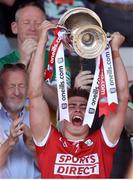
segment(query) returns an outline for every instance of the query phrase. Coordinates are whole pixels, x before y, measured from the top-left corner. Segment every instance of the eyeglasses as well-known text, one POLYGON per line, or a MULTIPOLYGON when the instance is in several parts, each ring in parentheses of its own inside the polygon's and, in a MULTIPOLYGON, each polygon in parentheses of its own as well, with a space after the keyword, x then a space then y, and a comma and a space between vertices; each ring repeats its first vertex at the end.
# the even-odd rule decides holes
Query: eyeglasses
POLYGON ((26 71, 26 66, 24 64, 20 63, 15 63, 17 64, 4 64, 2 71, 3 72, 4 72, 9 69, 13 70, 17 70, 18 69, 26 71))
POLYGON ((7 69, 21 69, 26 70, 26 66, 24 64, 20 63, 15 63, 17 64, 4 64, 3 68, 4 70, 7 69))

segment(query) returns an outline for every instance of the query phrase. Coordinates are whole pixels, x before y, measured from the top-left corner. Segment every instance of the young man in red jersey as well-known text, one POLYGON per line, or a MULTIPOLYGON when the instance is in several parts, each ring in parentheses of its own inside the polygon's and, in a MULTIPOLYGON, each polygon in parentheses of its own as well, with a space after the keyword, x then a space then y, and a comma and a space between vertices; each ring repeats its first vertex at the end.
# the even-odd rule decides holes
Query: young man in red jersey
POLYGON ((51 127, 49 108, 46 101, 43 97, 43 63, 44 44, 47 40, 47 31, 55 26, 46 20, 40 28, 40 38, 36 52, 31 62, 30 68, 29 81, 29 87, 30 109, 30 122, 31 128, 36 145, 38 161, 42 176, 42 178, 88 178, 108 178, 110 174, 112 166, 113 155, 115 151, 120 135, 124 125, 125 121, 126 110, 128 101, 128 82, 126 72, 120 57, 119 52, 119 48, 123 42, 125 38, 121 34, 117 32, 112 34, 111 39, 112 37, 111 43, 114 67, 115 73, 116 83, 118 95, 118 103, 117 108, 115 113, 110 113, 110 116, 105 117, 101 128, 93 133, 89 135, 89 129, 88 125, 83 125, 84 115, 87 103, 87 97, 84 91, 78 90, 69 93, 68 103, 69 105, 69 115, 70 123, 64 119, 62 124, 62 128, 60 132, 52 126, 51 127))

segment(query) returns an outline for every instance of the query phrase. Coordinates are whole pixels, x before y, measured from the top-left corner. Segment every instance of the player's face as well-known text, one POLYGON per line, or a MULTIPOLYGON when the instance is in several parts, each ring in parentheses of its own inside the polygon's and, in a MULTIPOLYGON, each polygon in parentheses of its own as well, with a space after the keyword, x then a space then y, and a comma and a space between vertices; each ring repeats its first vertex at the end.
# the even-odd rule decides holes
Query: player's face
POLYGON ((65 130, 64 128, 65 133, 69 134, 71 136, 77 136, 80 140, 80 137, 84 138, 85 137, 88 135, 89 129, 87 125, 83 126, 83 121, 86 108, 87 103, 87 99, 83 98, 85 97, 74 96, 72 97, 70 97, 68 101, 69 105, 69 112, 70 118, 70 122, 66 121, 64 122, 65 124, 65 130))
POLYGON ((24 8, 20 10, 19 10, 17 18, 16 23, 12 25, 12 29, 17 35, 18 40, 21 44, 22 42, 23 44, 24 40, 29 39, 33 39, 38 40, 38 29, 39 27, 46 18, 44 13, 37 7, 32 6, 28 6, 24 8))

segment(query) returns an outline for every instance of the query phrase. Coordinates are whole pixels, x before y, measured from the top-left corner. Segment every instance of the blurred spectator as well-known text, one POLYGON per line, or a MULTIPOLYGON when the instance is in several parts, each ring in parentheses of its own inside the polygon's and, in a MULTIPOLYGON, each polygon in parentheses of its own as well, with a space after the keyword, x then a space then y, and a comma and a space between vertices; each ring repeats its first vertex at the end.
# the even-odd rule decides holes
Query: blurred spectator
MULTIPOLYGON (((6 17, 5 15, 6 19, 6 22, 7 20, 6 25, 6 34, 9 38, 12 37, 10 38, 15 38, 16 37, 12 32, 11 28, 11 24, 14 20, 15 22, 15 14, 19 6, 24 3, 33 2, 34 1, 35 2, 38 0, 14 0, 14 1, 16 1, 12 4, 13 5, 9 7, 8 5, 8 8, 5 13, 6 13, 6 17)), ((8 2, 8 3, 13 0, 10 0, 9 0, 10 1, 6 0, 3 0, 8 2)))
POLYGON ((36 178, 40 178, 40 174, 37 167, 35 160, 36 160, 35 149, 31 133, 29 126, 29 113, 26 100, 27 92, 27 75, 24 64, 6 64, 0 74, 0 88, 2 97, 1 98, 2 107, 0 110, 0 178, 13 179, 20 179, 29 178, 33 179, 36 178))
POLYGON ((10 7, 11 6, 12 6, 15 1, 16 0, 0 0, 0 58, 6 55, 11 52, 11 49, 9 41, 7 37, 6 38, 6 34, 8 26, 7 23, 8 25, 8 11, 10 7))
POLYGON ((133 7, 133 1, 131 0, 96 0, 95 7, 95 11, 99 16, 100 17, 103 24, 103 29, 107 32, 108 32, 112 33, 117 31, 123 34, 126 38, 125 43, 122 45, 125 46, 132 47, 133 45, 133 7))

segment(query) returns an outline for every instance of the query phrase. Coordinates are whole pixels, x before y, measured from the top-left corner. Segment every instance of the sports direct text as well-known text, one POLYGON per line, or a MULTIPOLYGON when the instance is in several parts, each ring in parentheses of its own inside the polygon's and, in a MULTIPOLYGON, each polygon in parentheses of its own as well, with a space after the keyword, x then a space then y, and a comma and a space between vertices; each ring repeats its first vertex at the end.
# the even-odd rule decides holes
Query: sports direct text
POLYGON ((56 159, 54 170, 54 174, 58 174, 68 176, 88 176, 94 174, 99 174, 99 161, 98 156, 97 154, 93 154, 79 158, 79 157, 72 156, 71 154, 57 154, 56 159))

